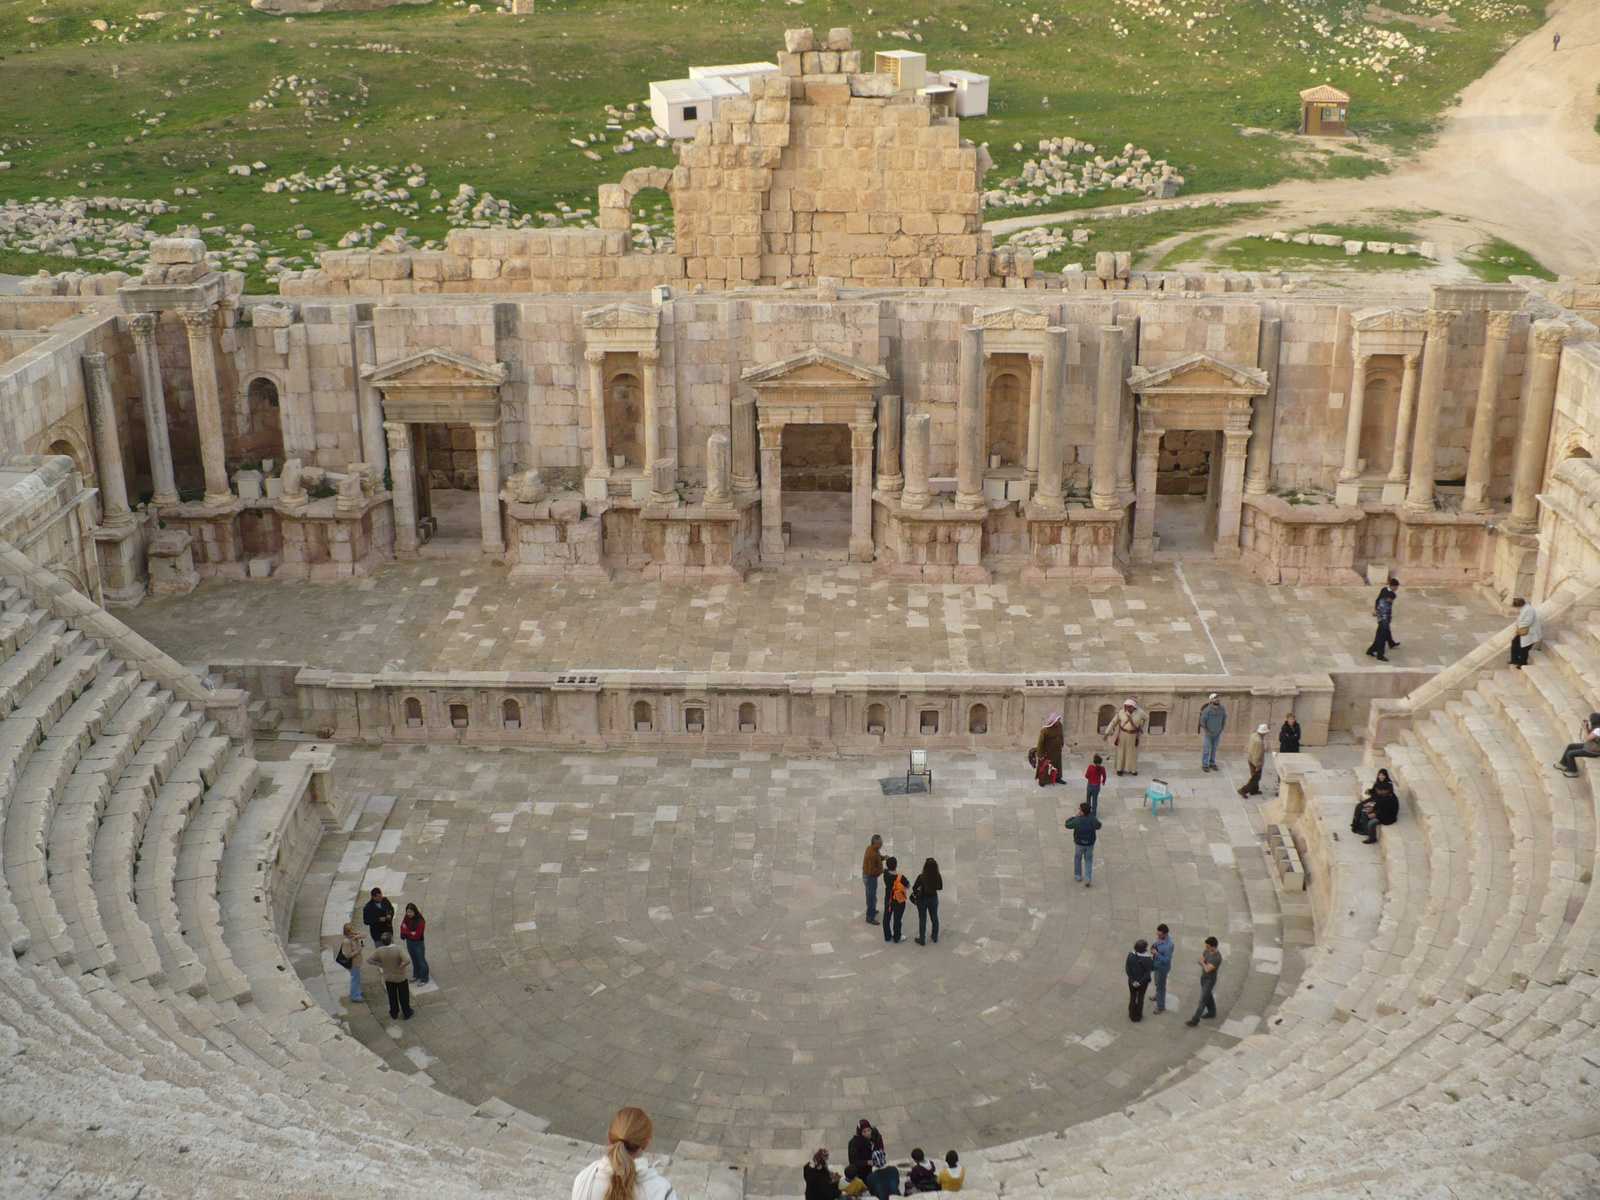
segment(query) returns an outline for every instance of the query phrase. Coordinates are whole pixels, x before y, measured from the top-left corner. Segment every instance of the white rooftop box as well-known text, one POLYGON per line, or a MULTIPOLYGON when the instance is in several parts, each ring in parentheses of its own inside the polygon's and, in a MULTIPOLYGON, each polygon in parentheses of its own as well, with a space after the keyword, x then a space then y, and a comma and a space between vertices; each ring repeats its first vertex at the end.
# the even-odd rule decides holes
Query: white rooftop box
POLYGON ((714 76, 701 79, 685 79, 651 82, 649 107, 654 123, 667 131, 668 136, 675 139, 693 138, 702 123, 715 117, 717 102, 721 99, 745 94, 745 90, 732 80, 714 76))
MULTIPOLYGON (((702 80, 715 77, 732 81, 745 80, 751 77, 778 74, 779 69, 776 64, 768 62, 754 62, 749 63, 694 67, 689 67, 689 78, 693 80, 702 80)), ((747 87, 742 90, 748 91, 747 87)))
POLYGON ((874 69, 876 73, 887 74, 894 78, 896 91, 917 91, 926 85, 926 54, 905 50, 876 51, 874 69))
POLYGON ((952 106, 954 114, 959 117, 977 117, 986 115, 990 80, 988 76, 958 69, 947 69, 938 73, 938 81, 956 88, 952 106))

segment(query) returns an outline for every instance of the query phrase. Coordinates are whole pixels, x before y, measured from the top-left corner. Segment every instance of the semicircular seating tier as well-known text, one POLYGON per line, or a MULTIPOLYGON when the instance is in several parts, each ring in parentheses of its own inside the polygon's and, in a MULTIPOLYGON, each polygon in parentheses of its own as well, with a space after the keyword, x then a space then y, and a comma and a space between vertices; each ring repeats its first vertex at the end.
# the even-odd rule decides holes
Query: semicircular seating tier
MULTIPOLYGON (((545 1134, 543 1122, 497 1100, 474 1108, 386 1065, 313 1000, 289 960, 282 937, 302 869, 324 828, 306 759, 259 763, 156 654, 102 611, 8 555, 0 594, 0 946, 0 1098, 9 1188, 42 1196, 69 1179, 76 1194, 277 1196, 363 1189, 378 1195, 562 1197, 597 1147, 545 1134)), ((1393 768, 1406 806, 1375 848, 1346 832, 1358 782, 1305 756, 1280 763, 1287 813, 1310 866, 1318 942, 1296 993, 1247 1038, 1192 1075, 1119 1112, 1056 1134, 972 1151, 968 1192, 1006 1197, 1583 1196, 1600 1189, 1600 904, 1593 895, 1597 810, 1591 776, 1568 780, 1550 765, 1600 690, 1600 595, 1588 580, 1549 606, 1547 653, 1521 673, 1499 666, 1499 642, 1474 653, 1402 702, 1391 702, 1375 759, 1393 768)), ((680 1160, 670 1167, 679 1195, 738 1199, 741 1175, 720 1163, 680 1160)))

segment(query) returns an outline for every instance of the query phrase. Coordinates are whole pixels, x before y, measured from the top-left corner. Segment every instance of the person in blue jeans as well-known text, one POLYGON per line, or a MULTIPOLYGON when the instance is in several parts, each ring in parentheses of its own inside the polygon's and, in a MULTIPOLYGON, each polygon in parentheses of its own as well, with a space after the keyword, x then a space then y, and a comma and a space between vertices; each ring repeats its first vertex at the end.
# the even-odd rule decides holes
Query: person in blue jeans
POLYGON ((1103 825, 1091 812, 1089 802, 1085 800, 1080 804, 1079 815, 1066 820, 1065 827, 1073 831, 1074 845, 1074 882, 1082 882, 1086 888, 1092 886, 1092 868, 1097 832, 1103 825))
POLYGON ((400 931, 402 940, 411 960, 414 980, 419 986, 429 983, 429 970, 425 949, 425 920, 415 904, 406 903, 400 931))
POLYGON ((882 926, 885 941, 900 942, 904 940, 902 930, 904 913, 909 895, 910 881, 897 871, 897 858, 890 857, 885 860, 883 877, 884 895, 882 926))
POLYGON ((1154 1012, 1159 1014, 1166 1010, 1166 987, 1175 949, 1175 942, 1170 938, 1168 926, 1163 922, 1157 926, 1157 938, 1151 949, 1154 961, 1153 970, 1154 996, 1154 1012))
POLYGON ((930 920, 932 925, 932 940, 936 945, 939 939, 939 893, 942 889, 942 877, 936 859, 926 858, 922 871, 911 888, 911 900, 919 909, 917 945, 926 945, 927 926, 930 920))
POLYGON ((1200 712, 1199 721, 1199 729, 1203 736, 1201 763, 1202 770, 1207 772, 1217 770, 1216 759, 1216 750, 1227 719, 1226 711, 1217 694, 1212 692, 1200 712))

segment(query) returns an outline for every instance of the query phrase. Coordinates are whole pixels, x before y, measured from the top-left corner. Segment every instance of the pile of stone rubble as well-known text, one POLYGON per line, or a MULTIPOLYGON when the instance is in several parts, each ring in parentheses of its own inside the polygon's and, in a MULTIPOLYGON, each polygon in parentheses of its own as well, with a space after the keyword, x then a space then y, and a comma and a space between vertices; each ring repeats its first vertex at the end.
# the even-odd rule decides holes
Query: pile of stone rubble
MULTIPOLYGON (((1002 181, 997 187, 983 191, 983 205, 990 208, 1043 207, 1062 197, 1081 196, 1110 189, 1138 191, 1155 198, 1168 199, 1176 196, 1185 180, 1167 161, 1152 159, 1149 151, 1127 143, 1120 152, 1108 158, 1096 152, 1096 145, 1067 136, 1039 140, 1037 156, 1026 159, 1019 175, 1002 181)), ((1013 149, 1022 150, 1020 142, 1013 149)))

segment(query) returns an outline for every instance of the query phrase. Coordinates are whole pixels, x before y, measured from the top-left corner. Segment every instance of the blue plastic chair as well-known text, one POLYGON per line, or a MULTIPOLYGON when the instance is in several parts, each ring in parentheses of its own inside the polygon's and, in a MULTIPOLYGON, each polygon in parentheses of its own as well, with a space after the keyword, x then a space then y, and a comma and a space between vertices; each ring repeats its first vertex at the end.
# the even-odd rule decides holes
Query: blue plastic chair
POLYGON ((1174 796, 1169 784, 1165 781, 1160 779, 1152 779, 1150 784, 1145 793, 1145 800, 1149 805, 1153 816, 1157 814, 1161 802, 1166 802, 1170 813, 1174 811, 1174 796))

